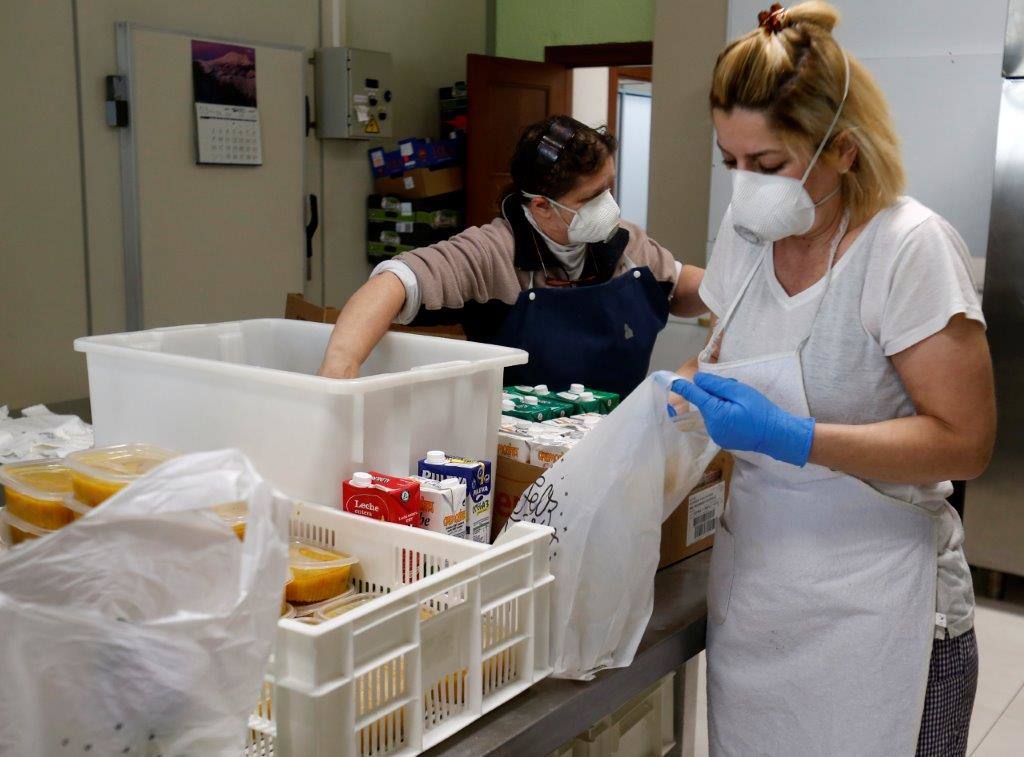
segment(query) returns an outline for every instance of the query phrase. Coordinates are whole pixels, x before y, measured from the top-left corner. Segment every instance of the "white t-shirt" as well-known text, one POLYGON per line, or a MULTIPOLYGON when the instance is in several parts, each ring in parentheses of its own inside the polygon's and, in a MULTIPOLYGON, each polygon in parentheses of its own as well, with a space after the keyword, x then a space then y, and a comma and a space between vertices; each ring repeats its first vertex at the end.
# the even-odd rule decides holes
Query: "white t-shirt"
MULTIPOLYGON (((905 197, 872 218, 835 266, 827 292, 825 278, 790 298, 777 280, 769 246, 749 243, 733 231, 730 212, 725 214, 700 291, 703 301, 718 318, 723 318, 759 257, 765 257, 724 331, 719 356, 721 362, 759 357, 794 350, 810 335, 800 357, 811 414, 820 422, 866 424, 915 414, 914 404, 889 358, 942 330, 957 313, 985 324, 973 279, 969 253, 963 239, 948 222, 912 198, 905 197)), ((930 504, 941 516, 937 611, 947 613, 951 636, 969 629, 973 621, 973 591, 962 549, 963 532, 955 511, 942 501, 953 491, 949 481, 922 486, 868 481, 877 490, 902 500, 930 504)))
MULTIPOLYGON (((942 330, 951 317, 959 313, 985 324, 973 279, 973 268, 965 241, 947 221, 912 198, 906 197, 876 216, 835 265, 832 286, 836 286, 857 256, 867 257, 860 312, 861 327, 880 344, 887 358, 942 330)), ((722 346, 721 361, 795 349, 808 330, 825 283, 824 279, 790 298, 776 278, 772 257, 768 255, 745 297, 744 304, 759 315, 742 329, 731 328, 722 346)), ((718 318, 723 316, 764 247, 745 241, 732 228, 731 213, 726 211, 700 291, 703 301, 718 318)))

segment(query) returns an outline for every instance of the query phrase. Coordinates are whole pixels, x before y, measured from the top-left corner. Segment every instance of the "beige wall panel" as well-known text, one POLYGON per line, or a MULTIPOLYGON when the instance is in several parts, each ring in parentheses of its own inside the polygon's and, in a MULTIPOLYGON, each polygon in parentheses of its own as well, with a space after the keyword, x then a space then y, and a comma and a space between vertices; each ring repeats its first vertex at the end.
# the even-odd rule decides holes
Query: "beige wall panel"
MULTIPOLYGON (((104 76, 116 72, 115 22, 130 21, 164 28, 179 29, 213 38, 220 37, 247 39, 314 48, 318 39, 319 3, 315 0, 290 0, 286 2, 254 2, 250 0, 176 0, 167 4, 147 0, 77 0, 82 91, 84 159, 88 205, 90 256, 90 280, 93 310, 93 327, 97 334, 125 329, 125 311, 120 182, 119 142, 117 130, 106 126, 104 118, 104 76)), ((306 176, 308 192, 319 186, 319 176, 306 176)))
POLYGON ((83 396, 86 392, 84 359, 72 350, 72 340, 87 332, 87 317, 72 13, 69 0, 0 3, 0 88, 3 92, 3 113, 0 117, 0 403, 15 407, 83 396))
POLYGON ((133 126, 137 146, 143 321, 143 328, 281 315, 287 292, 301 290, 304 248, 302 226, 302 114, 300 101, 305 52, 256 46, 257 91, 263 155, 263 166, 195 165, 190 36, 143 29, 132 29, 133 126))
POLYGON ((684 3, 677 0, 655 0, 652 137, 649 187, 648 232, 682 261, 703 267, 705 263, 711 165, 712 126, 707 104, 708 91, 715 60, 725 41, 728 4, 717 0, 696 0, 684 3))

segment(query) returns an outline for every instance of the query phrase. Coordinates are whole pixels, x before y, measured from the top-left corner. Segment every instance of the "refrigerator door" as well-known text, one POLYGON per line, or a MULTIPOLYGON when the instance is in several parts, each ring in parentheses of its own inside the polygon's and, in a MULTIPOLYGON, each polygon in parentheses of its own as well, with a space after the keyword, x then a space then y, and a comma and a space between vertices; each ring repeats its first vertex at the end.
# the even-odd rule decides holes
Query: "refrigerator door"
POLYGON ((994 457, 988 471, 980 478, 967 484, 965 509, 966 553, 971 565, 1024 576, 1024 80, 1004 79, 997 143, 996 165, 983 303, 995 371, 999 424, 994 457))

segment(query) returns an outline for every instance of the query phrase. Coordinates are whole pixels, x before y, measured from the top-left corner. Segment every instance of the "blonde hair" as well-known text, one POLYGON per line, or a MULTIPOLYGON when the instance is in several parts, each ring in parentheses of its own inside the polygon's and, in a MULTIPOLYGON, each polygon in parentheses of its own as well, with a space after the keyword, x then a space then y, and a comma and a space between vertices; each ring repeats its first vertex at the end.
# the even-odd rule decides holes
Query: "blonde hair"
POLYGON ((820 159, 833 166, 838 158, 837 138, 842 136, 855 142, 859 152, 850 170, 841 175, 841 195, 850 213, 852 225, 859 225, 896 201, 906 183, 897 138, 883 94, 871 74, 836 42, 831 33, 840 16, 832 5, 815 0, 774 12, 760 27, 727 45, 717 58, 710 95, 711 108, 731 112, 733 108, 761 111, 792 153, 810 156, 824 137, 842 99, 845 80, 844 54, 849 62, 849 92, 838 121, 820 159))

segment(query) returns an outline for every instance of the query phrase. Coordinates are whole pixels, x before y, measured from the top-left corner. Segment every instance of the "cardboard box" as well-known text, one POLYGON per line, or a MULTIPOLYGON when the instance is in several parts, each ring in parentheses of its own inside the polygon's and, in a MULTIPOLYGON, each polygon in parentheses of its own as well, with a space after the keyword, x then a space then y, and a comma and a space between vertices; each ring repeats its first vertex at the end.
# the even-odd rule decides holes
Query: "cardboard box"
POLYGON ((286 303, 285 318, 322 323, 335 323, 341 311, 335 308, 325 308, 306 301, 301 293, 288 293, 286 303))
MULTIPOLYGON (((660 569, 705 550, 713 545, 715 521, 726 501, 733 468, 733 457, 722 451, 710 462, 701 481, 662 525, 660 569)), ((492 541, 504 526, 523 492, 538 478, 547 472, 544 468, 497 456, 496 470, 494 478, 494 507, 492 519, 492 541)))
POLYGON ((705 472, 700 483, 691 491, 679 506, 662 525, 661 553, 659 569, 678 562, 713 546, 716 521, 727 501, 734 460, 727 452, 720 452, 711 462, 705 472))
POLYGON ((417 168, 406 171, 402 176, 379 178, 375 180, 375 190, 376 194, 389 195, 409 199, 418 199, 451 193, 461 190, 463 186, 463 174, 461 166, 435 169, 417 168))

